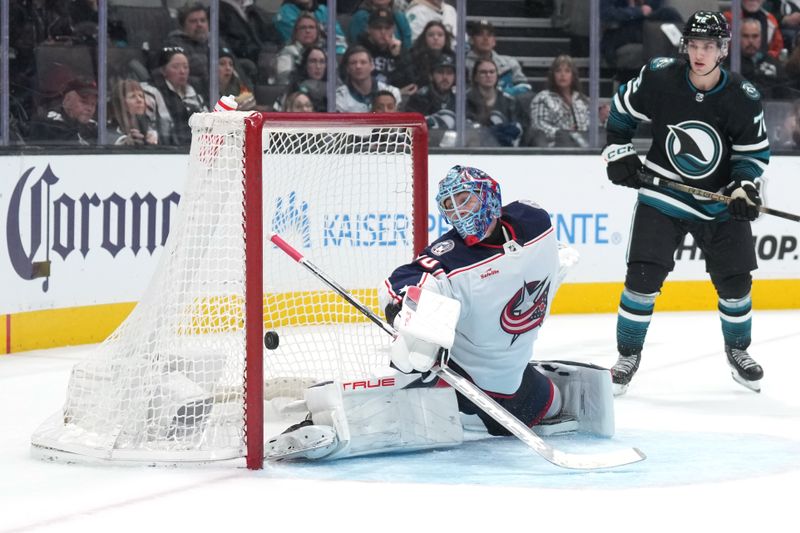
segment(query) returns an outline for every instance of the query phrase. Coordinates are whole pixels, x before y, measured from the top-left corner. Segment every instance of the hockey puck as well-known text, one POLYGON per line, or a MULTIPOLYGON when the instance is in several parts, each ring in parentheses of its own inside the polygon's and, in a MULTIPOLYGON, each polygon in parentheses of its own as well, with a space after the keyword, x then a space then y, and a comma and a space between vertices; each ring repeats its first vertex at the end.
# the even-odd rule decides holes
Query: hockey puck
POLYGON ((264 344, 267 349, 271 350, 275 350, 279 345, 279 335, 274 331, 270 330, 265 333, 264 340, 264 344))

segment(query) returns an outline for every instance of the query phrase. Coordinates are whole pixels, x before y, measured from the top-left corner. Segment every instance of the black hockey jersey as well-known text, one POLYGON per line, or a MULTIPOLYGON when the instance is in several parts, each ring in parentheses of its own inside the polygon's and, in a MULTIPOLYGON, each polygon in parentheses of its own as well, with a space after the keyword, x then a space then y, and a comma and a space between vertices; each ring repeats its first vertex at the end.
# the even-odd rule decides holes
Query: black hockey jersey
MULTIPOLYGON (((685 60, 673 58, 655 58, 642 68, 639 76, 622 85, 614 96, 607 125, 608 144, 625 144, 630 142, 639 122, 651 122, 653 141, 644 163, 647 168, 661 176, 709 191, 719 192, 735 179, 754 180, 761 177, 769 161, 770 152, 760 94, 752 84, 739 75, 722 69, 719 83, 710 91, 700 91, 690 82, 688 65, 685 60)), ((705 220, 728 218, 726 206, 719 202, 701 199, 689 194, 647 186, 640 188, 639 201, 652 206, 669 215, 686 219, 705 220)))

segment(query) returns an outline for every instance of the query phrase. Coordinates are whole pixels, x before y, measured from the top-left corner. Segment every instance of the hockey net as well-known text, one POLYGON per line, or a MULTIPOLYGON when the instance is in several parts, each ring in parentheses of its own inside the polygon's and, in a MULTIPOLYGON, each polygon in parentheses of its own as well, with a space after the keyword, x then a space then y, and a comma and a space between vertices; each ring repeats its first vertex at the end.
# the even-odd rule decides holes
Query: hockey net
POLYGON ((277 233, 378 314, 377 287, 393 268, 412 259, 427 241, 427 139, 424 123, 418 115, 279 114, 226 112, 194 115, 190 122, 193 132, 187 183, 176 222, 148 290, 128 318, 71 373, 64 407, 38 429, 31 439, 35 455, 58 459, 159 463, 202 462, 246 457, 249 468, 260 468, 263 455, 263 402, 300 400, 305 386, 324 380, 367 380, 381 373, 388 364, 388 336, 268 241, 270 233, 277 233), (275 350, 264 349, 263 331, 277 332, 279 344, 275 350))

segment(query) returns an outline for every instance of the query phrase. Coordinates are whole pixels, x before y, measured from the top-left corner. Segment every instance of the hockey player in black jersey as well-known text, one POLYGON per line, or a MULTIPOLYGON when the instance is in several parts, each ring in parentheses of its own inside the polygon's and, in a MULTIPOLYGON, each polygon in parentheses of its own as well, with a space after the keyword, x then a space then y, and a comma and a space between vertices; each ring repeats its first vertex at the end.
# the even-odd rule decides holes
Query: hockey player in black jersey
POLYGON ((751 340, 751 273, 757 266, 750 224, 758 215, 757 207, 761 204, 758 183, 769 159, 769 146, 759 93, 749 81, 720 67, 729 50, 730 31, 725 17, 719 12, 698 11, 686 22, 680 47, 683 58, 655 58, 642 68, 639 76, 622 85, 614 97, 607 127, 608 143, 603 152, 608 176, 612 183, 639 189, 628 250, 625 286, 620 302, 617 325, 618 362, 611 369, 617 395, 624 393, 637 369, 656 298, 669 272, 674 268, 674 252, 689 232, 705 255, 706 268, 716 289, 726 355, 734 380, 758 393, 763 370, 746 352, 751 340), (698 198, 693 195, 641 184, 639 177, 643 165, 648 172, 710 191, 722 192, 735 198, 729 204, 698 198), (639 121, 652 122, 653 143, 642 164, 631 142, 639 121))

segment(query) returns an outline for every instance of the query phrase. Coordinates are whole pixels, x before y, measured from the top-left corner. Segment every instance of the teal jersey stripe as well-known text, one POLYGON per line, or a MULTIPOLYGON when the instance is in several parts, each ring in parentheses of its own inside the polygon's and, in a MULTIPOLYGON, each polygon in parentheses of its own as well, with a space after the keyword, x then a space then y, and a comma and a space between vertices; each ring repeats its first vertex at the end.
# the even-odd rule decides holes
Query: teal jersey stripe
POLYGON ((741 159, 731 160, 731 174, 737 178, 752 178, 754 179, 760 177, 763 173, 761 167, 751 161, 741 159))
MULTIPOLYGON (((627 110, 618 108, 613 98, 607 123, 607 130, 616 133, 625 138, 632 138, 636 131, 639 121, 630 114, 626 112, 627 110)), ((621 85, 618 90, 618 94, 621 102, 627 86, 627 83, 621 85)))
POLYGON ((731 149, 731 155, 737 155, 751 157, 759 160, 767 164, 769 160, 771 154, 770 149, 761 150, 753 152, 751 151, 743 151, 731 149))

